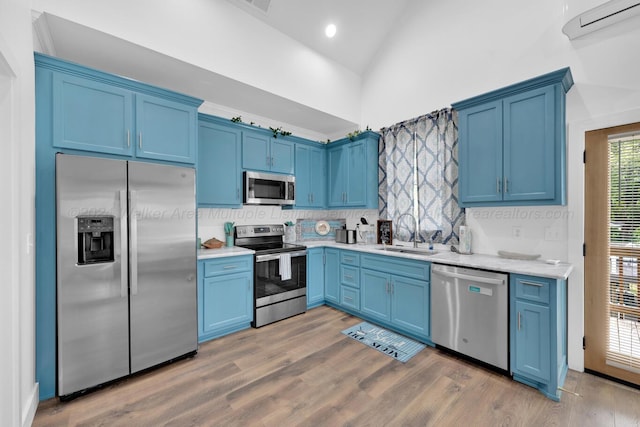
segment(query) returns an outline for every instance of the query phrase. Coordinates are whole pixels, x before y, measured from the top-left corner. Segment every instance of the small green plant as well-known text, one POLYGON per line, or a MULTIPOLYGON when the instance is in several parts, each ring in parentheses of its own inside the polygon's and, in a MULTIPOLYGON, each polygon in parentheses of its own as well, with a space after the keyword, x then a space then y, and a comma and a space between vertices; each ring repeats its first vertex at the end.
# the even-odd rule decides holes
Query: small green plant
POLYGON ((231 122, 237 123, 241 123, 243 122, 241 116, 236 116, 238 117, 233 117, 231 120, 231 122))
POLYGON ((282 136, 288 136, 292 134, 291 132, 285 131, 280 127, 276 128, 270 127, 268 128, 272 131, 274 139, 275 138, 277 138, 279 133, 282 136))
POLYGON ((348 138, 351 140, 352 140, 360 134, 361 132, 360 130, 356 130, 354 131, 349 133, 345 136, 348 138))

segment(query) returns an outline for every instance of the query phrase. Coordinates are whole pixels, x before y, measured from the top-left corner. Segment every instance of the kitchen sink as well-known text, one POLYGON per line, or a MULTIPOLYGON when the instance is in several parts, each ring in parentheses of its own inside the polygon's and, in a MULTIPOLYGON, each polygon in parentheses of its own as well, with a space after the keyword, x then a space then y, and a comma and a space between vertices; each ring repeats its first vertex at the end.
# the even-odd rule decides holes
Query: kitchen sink
POLYGON ((439 252, 435 250, 416 248, 385 246, 387 247, 379 248, 379 250, 389 252, 407 253, 411 254, 428 255, 433 255, 439 252))

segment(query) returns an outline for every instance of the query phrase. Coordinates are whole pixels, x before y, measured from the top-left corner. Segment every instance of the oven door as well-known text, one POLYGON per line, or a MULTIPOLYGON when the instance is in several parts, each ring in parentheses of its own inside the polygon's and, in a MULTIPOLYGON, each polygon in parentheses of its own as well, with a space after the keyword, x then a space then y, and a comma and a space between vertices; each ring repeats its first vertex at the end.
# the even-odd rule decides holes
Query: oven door
MULTIPOLYGON (((255 262, 255 277, 254 284, 255 292, 256 308, 299 297, 306 296, 306 250, 298 251, 260 255, 256 255, 255 262), (289 254, 290 260, 290 278, 283 278, 281 273, 281 255, 289 254)), ((286 263, 282 267, 286 268, 286 263)), ((282 273, 287 273, 283 269, 282 273)), ((286 262, 286 258, 282 262, 286 262)))

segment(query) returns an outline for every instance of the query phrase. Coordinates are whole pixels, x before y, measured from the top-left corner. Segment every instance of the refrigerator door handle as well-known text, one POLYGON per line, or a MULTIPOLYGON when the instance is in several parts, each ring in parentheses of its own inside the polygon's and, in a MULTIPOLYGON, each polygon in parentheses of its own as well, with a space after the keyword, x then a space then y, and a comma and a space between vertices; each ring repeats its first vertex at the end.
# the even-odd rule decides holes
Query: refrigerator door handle
POLYGON ((120 258, 121 280, 121 298, 127 298, 128 271, 128 259, 125 258, 127 254, 127 225, 128 221, 127 204, 127 195, 125 190, 121 190, 119 193, 120 215, 120 241, 121 253, 120 258))
POLYGON ((137 295, 138 289, 138 271, 137 260, 138 256, 137 251, 138 247, 137 240, 137 191, 131 190, 129 195, 131 208, 130 213, 130 249, 129 253, 130 259, 130 275, 131 291, 132 295, 137 295))

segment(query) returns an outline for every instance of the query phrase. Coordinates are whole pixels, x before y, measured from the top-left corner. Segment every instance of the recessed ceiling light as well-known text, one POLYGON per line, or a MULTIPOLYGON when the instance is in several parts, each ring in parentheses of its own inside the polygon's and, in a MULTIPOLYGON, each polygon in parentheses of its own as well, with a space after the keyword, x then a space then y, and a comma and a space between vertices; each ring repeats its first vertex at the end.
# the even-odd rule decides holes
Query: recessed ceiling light
POLYGON ((336 25, 332 24, 329 24, 325 29, 325 33, 328 38, 333 38, 335 35, 337 30, 336 25))

